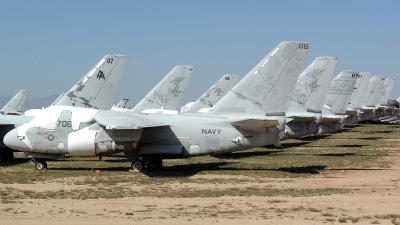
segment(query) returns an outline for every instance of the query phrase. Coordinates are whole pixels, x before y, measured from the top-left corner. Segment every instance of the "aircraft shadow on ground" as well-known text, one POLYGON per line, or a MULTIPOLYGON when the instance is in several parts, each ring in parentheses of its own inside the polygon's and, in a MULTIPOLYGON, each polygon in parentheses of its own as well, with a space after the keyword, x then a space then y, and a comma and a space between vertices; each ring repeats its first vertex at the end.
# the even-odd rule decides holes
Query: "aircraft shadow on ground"
POLYGON ((323 139, 331 135, 317 135, 315 136, 309 136, 305 137, 297 138, 297 140, 304 141, 316 141, 320 139, 323 139))
POLYGON ((282 167, 278 169, 271 169, 269 170, 277 171, 293 173, 298 174, 319 174, 320 169, 321 170, 323 170, 327 167, 325 166, 302 166, 298 167, 282 167))
POLYGON ((361 148, 366 146, 370 146, 369 145, 355 144, 344 144, 342 145, 336 145, 332 146, 333 148, 336 147, 349 148, 347 147, 357 148, 361 148))
POLYGON ((147 176, 152 177, 190 177, 195 175, 200 172, 205 171, 264 171, 270 171, 285 172, 297 174, 319 174, 319 170, 324 170, 327 166, 312 166, 290 167, 282 167, 277 169, 261 168, 221 168, 219 167, 229 164, 225 162, 219 163, 207 163, 203 164, 181 165, 171 166, 163 169, 162 171, 148 171, 144 172, 147 176))
POLYGON ((250 157, 257 156, 267 156, 271 154, 281 152, 285 150, 274 148, 277 150, 271 151, 263 151, 245 152, 239 152, 223 154, 219 154, 211 155, 212 157, 220 159, 237 159, 250 157))
POLYGON ((355 153, 327 153, 323 154, 316 154, 316 156, 329 156, 338 157, 353 156, 357 154, 355 153))
POLYGON ((375 131, 372 133, 386 133, 384 134, 388 133, 392 133, 394 131, 383 130, 381 131, 375 131))
POLYGON ((77 167, 62 167, 56 168, 58 167, 52 167, 50 165, 47 169, 47 170, 60 171, 96 171, 94 170, 107 171, 111 172, 114 171, 127 171, 130 169, 127 167, 98 167, 93 168, 77 167))
POLYGON ((177 165, 165 167, 161 170, 157 170, 149 169, 147 170, 142 173, 150 177, 190 177, 195 175, 200 172, 205 171, 209 171, 224 170, 223 168, 219 168, 220 166, 224 166, 230 163, 227 162, 214 162, 210 163, 197 163, 195 164, 177 165))
POLYGON ((29 159, 25 158, 16 158, 12 161, 0 161, 0 166, 12 166, 21 164, 28 163, 29 159))
POLYGON ((390 168, 331 168, 326 170, 341 171, 377 171, 390 170, 390 168))
POLYGON ((357 138, 355 139, 368 140, 378 140, 383 138, 381 137, 359 137, 361 138, 357 138))
POLYGON ((301 147, 302 146, 313 142, 309 141, 302 141, 304 142, 292 143, 283 143, 282 145, 284 149, 289 148, 301 147))

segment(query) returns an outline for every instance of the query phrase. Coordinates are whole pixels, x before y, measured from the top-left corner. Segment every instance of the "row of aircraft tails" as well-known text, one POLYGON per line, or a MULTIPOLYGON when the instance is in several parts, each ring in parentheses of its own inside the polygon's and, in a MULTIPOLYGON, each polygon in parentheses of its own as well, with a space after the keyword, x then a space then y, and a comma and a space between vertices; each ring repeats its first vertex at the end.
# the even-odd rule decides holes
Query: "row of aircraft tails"
POLYGON ((399 102, 389 99, 395 80, 381 76, 373 76, 369 73, 350 70, 342 71, 332 80, 338 60, 336 57, 318 57, 302 72, 300 72, 311 44, 306 42, 285 41, 279 44, 246 75, 240 81, 238 75, 228 74, 224 75, 208 90, 194 102, 182 105, 194 68, 186 65, 175 66, 132 110, 126 107, 128 99, 124 99, 116 106, 112 105, 129 57, 122 55, 106 55, 75 85, 47 108, 23 112, 24 104, 29 90, 22 90, 1 110, 0 127, 2 138, 0 153, 3 160, 12 160, 14 151, 23 151, 38 170, 47 168, 46 160, 53 160, 67 156, 91 157, 96 156, 123 157, 132 159, 131 169, 140 171, 146 168, 162 168, 162 159, 183 158, 214 154, 221 154, 269 145, 281 146, 281 140, 309 135, 319 135, 341 131, 344 125, 370 121, 386 123, 400 123, 399 102))

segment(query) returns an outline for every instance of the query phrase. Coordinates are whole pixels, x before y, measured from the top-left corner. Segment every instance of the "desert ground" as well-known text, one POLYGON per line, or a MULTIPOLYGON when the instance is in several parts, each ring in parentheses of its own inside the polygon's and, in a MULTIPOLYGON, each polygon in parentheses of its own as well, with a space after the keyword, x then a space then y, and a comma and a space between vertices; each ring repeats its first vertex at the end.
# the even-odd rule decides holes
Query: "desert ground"
POLYGON ((142 173, 129 171, 130 161, 125 159, 104 158, 67 158, 48 162, 48 170, 38 171, 24 158, 23 153, 17 153, 15 162, 2 162, 0 168, 0 224, 178 224, 340 224, 344 223, 367 224, 400 224, 400 125, 364 124, 346 128, 340 133, 318 137, 309 137, 281 142, 286 149, 279 149, 266 147, 237 152, 222 156, 206 156, 187 159, 165 160, 163 171, 146 171, 142 173), (96 176, 96 169, 101 172, 96 176))

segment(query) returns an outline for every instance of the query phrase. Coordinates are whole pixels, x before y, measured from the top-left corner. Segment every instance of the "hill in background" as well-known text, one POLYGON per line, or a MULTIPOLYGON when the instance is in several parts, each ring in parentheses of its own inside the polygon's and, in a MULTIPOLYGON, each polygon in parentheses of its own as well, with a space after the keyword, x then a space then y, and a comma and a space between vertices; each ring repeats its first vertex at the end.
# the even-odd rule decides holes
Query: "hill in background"
MULTIPOLYGON (((49 96, 41 98, 35 98, 27 101, 25 106, 25 110, 32 109, 39 109, 43 107, 47 107, 48 106, 56 100, 59 95, 60 94, 54 94, 49 96)), ((0 96, 0 108, 1 108, 14 96, 0 96)))

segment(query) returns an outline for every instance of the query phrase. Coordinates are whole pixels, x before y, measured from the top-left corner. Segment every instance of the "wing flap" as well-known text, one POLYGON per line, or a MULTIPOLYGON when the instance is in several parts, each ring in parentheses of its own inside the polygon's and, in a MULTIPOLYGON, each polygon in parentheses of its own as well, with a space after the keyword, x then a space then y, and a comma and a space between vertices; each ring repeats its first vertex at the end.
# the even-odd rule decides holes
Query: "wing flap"
POLYGON ((127 113, 115 111, 100 111, 93 116, 93 119, 98 123, 103 126, 107 129, 139 129, 151 127, 169 126, 160 122, 152 120, 135 115, 127 113))

